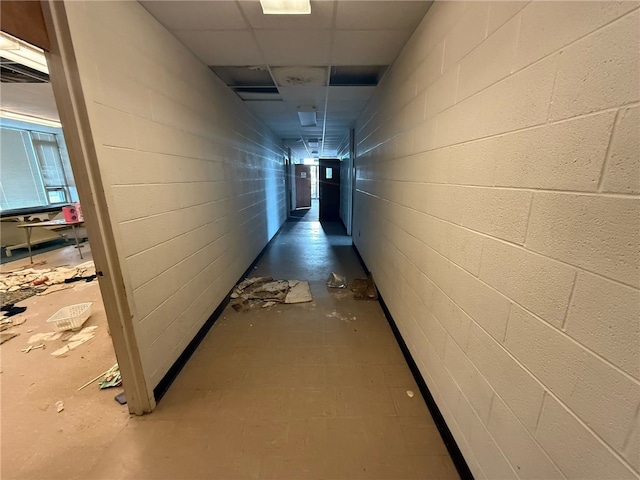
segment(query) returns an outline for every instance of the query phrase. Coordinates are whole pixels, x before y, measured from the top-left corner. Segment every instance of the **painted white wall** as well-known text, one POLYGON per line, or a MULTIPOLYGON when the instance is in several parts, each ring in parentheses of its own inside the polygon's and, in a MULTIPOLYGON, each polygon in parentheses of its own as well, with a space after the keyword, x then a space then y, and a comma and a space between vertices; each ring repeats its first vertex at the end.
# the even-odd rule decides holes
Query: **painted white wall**
POLYGON ((78 65, 112 221, 118 240, 118 249, 148 389, 153 389, 245 270, 286 219, 286 210, 283 161, 285 152, 280 141, 245 109, 240 100, 137 2, 68 2, 66 8, 78 65))
POLYGON ((640 469, 639 264, 640 163, 639 6, 638 2, 435 2, 357 124, 357 189, 353 236, 422 373, 476 478, 566 478, 615 479, 638 478, 640 469))

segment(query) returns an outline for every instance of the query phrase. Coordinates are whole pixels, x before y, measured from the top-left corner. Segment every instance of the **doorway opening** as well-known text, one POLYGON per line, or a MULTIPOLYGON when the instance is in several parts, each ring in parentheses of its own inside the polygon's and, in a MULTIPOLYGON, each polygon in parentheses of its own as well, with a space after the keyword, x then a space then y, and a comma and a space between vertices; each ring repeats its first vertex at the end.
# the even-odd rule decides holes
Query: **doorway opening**
POLYGON ((292 207, 289 218, 295 221, 299 220, 306 221, 319 221, 319 166, 318 159, 304 159, 292 164, 293 175, 294 179, 292 183, 294 187, 292 207))
POLYGON ((61 120, 49 75, 49 67, 43 50, 2 31, 1 71, 2 93, 0 124, 2 167, 0 174, 0 206, 2 250, 0 270, 2 372, 3 433, 13 441, 3 444, 3 471, 27 477, 31 466, 24 455, 38 455, 45 463, 54 462, 76 446, 83 436, 98 427, 107 438, 111 430, 115 436, 128 420, 128 408, 113 400, 123 389, 99 280, 106 270, 97 271, 93 260, 102 243, 87 234, 82 206, 88 188, 80 186, 83 179, 75 174, 61 120), (39 63, 29 63, 15 54, 21 50, 37 56, 39 63))

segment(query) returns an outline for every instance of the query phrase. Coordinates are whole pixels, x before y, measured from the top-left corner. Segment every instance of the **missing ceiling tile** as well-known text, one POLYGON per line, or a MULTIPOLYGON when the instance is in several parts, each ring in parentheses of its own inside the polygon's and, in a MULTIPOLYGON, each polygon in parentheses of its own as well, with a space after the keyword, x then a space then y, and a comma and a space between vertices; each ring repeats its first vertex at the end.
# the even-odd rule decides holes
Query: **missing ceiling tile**
POLYGON ((243 100, 264 101, 282 101, 282 99, 277 88, 275 87, 238 87, 234 89, 235 93, 243 100))
POLYGON ((244 66, 240 67, 234 66, 210 66, 209 68, 224 82, 231 87, 276 87, 267 66, 244 66))
POLYGON ((1 57, 0 58, 0 81, 4 83, 49 83, 49 75, 33 69, 14 61, 1 57))
POLYGON ((376 86, 388 68, 388 66, 372 65, 374 66, 335 66, 331 68, 330 86, 376 86))

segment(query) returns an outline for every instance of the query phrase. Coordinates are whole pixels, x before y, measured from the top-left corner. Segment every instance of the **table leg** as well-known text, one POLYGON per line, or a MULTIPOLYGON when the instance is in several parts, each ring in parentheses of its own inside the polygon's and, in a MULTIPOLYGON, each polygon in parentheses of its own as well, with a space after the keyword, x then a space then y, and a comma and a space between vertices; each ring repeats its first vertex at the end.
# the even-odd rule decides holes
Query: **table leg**
POLYGON ((25 229, 26 233, 28 249, 29 253, 30 261, 31 264, 33 264, 32 253, 32 249, 30 241, 31 235, 31 227, 26 227, 25 229))
POLYGON ((83 257, 80 244, 79 245, 79 240, 78 236, 77 229, 76 225, 72 225, 72 227, 76 242, 76 248, 77 248, 80 255, 80 258, 83 259, 83 257))

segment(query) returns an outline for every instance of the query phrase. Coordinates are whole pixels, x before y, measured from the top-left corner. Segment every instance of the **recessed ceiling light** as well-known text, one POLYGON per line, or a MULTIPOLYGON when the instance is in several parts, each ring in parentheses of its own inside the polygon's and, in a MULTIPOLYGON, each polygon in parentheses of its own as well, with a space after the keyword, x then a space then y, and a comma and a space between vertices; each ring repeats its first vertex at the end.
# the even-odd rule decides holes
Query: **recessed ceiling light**
POLYGON ((43 50, 11 36, 3 32, 0 32, 0 56, 9 60, 23 65, 38 71, 48 74, 49 72, 43 50))
POLYGON ((278 14, 280 15, 285 14, 289 15, 294 14, 311 14, 311 9, 310 0, 260 0, 262 8, 264 14, 278 14))

